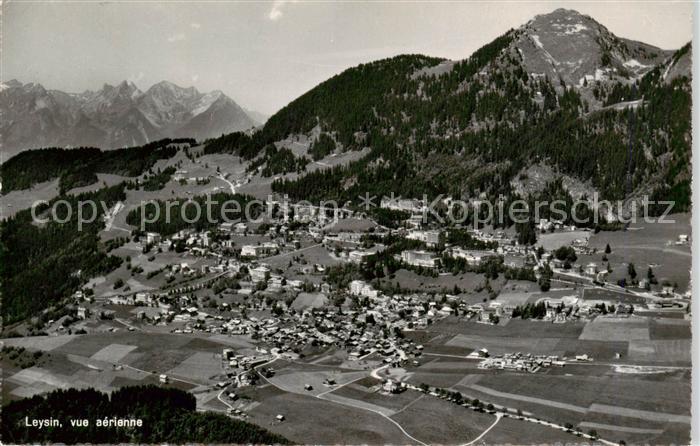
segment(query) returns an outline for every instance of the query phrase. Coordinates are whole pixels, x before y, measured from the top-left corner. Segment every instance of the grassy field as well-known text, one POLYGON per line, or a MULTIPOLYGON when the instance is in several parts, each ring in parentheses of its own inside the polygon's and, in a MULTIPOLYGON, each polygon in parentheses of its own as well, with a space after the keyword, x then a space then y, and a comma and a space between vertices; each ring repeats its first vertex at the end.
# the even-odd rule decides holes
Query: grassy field
POLYGON ((604 341, 609 340, 623 341, 642 340, 649 340, 650 336, 649 331, 649 319, 641 317, 631 317, 627 318, 611 317, 603 317, 599 316, 586 325, 579 339, 584 340, 604 341))
POLYGON ((22 209, 30 208, 35 201, 42 200, 51 200, 59 195, 58 179, 40 183, 29 189, 12 191, 0 196, 0 217, 7 218, 12 216, 22 209))
POLYGON ((293 308, 297 311, 310 308, 321 308, 327 305, 329 300, 324 294, 320 293, 299 293, 299 294, 294 301, 291 306, 293 308))
POLYGON ((650 319, 650 339, 655 340, 686 339, 691 339, 691 328, 690 321, 681 319, 673 319, 658 318, 654 319, 650 319))
POLYGON ((570 246, 574 240, 588 241, 592 233, 589 231, 561 231, 561 232, 538 234, 537 246, 541 246, 545 249, 549 251, 555 250, 562 246, 570 246))
POLYGON ((667 340, 634 340, 629 343, 628 355, 631 360, 635 360, 641 362, 646 362, 658 364, 681 365, 689 365, 691 361, 691 339, 669 339, 667 340))
POLYGON ((369 373, 362 371, 346 371, 331 367, 327 367, 310 364, 293 363, 281 361, 277 361, 273 364, 277 371, 275 375, 270 380, 275 385, 289 392, 310 395, 314 396, 331 391, 333 389, 346 384, 366 377, 369 373), (332 387, 323 385, 326 379, 332 379, 338 384, 332 387), (307 384, 312 386, 313 390, 305 390, 307 384))
POLYGON ((584 288, 582 294, 583 300, 602 301, 606 301, 612 303, 617 303, 618 302, 626 304, 639 305, 644 304, 648 301, 642 297, 624 292, 610 290, 597 288, 584 288))
MULTIPOLYGON (((690 337, 689 322, 682 319, 656 318, 635 315, 628 317, 598 317, 592 321, 561 324, 515 319, 504 324, 486 325, 451 317, 430 326, 426 331, 410 333, 410 337, 424 345, 424 354, 418 367, 410 367, 407 371, 408 381, 415 384, 425 383, 440 387, 451 387, 471 397, 523 410, 548 420, 563 423, 595 423, 618 429, 619 438, 611 433, 606 437, 639 441, 658 438, 684 438, 688 433, 678 427, 690 414, 690 378, 688 369, 662 368, 658 366, 689 366, 690 337), (570 357, 584 353, 594 358, 594 362, 542 370, 534 374, 477 369, 476 362, 450 356, 463 355, 475 349, 485 347, 493 354, 512 352, 555 354, 570 357), (643 433, 634 430, 648 428, 650 432, 643 433), (644 364, 656 366, 644 368, 644 364)), ((576 438, 547 428, 546 437, 528 439, 527 434, 516 443, 551 441, 558 435, 576 438)), ((497 439, 506 438, 507 430, 502 435, 496 429, 485 438, 497 439)), ((525 299, 524 294, 508 293, 506 299, 525 299)))
POLYGON ((387 412, 395 414, 403 410, 410 405, 414 404, 423 396, 416 392, 406 392, 395 394, 384 393, 380 391, 380 383, 374 380, 375 385, 371 387, 364 386, 355 382, 341 388, 333 392, 334 396, 339 396, 374 405, 387 409, 387 412))
POLYGON ((429 444, 462 444, 473 440, 478 436, 495 421, 495 417, 484 413, 479 413, 434 397, 426 396, 417 403, 409 406, 391 417, 407 429, 412 435, 420 440, 429 444))
POLYGON ((217 356, 227 344, 212 340, 182 335, 122 331, 94 334, 89 335, 15 338, 2 340, 7 345, 22 346, 30 350, 49 351, 52 359, 42 366, 19 370, 3 366, 3 378, 12 384, 9 397, 28 396, 56 388, 79 387, 94 387, 98 389, 109 391, 120 386, 138 383, 157 382, 157 375, 163 373, 173 378, 171 384, 189 389, 199 385, 211 385, 222 378, 221 360, 217 356))
POLYGON ((517 444, 521 445, 548 444, 566 444, 579 443, 581 439, 572 434, 567 433, 563 431, 511 418, 504 418, 482 438, 479 444, 517 444))
POLYGON ((586 408, 595 403, 679 414, 690 413, 689 383, 683 380, 673 379, 665 381, 646 380, 642 378, 611 374, 607 376, 594 377, 580 376, 554 376, 546 374, 522 375, 510 374, 482 375, 477 384, 499 391, 553 400, 586 408))
POLYGON ((283 392, 265 399, 249 412, 251 421, 272 431, 283 435, 296 443, 307 444, 338 444, 350 441, 357 444, 406 444, 410 441, 394 424, 372 412, 309 396, 283 392), (287 418, 281 423, 274 420, 279 413, 287 418))
POLYGON ((652 224, 641 222, 626 231, 602 232, 593 235, 589 241, 589 246, 598 250, 598 254, 591 256, 580 256, 578 263, 585 264, 590 261, 599 261, 607 244, 611 245, 612 253, 607 255, 608 259, 615 270, 611 277, 611 281, 622 278, 626 273, 626 263, 635 263, 638 275, 643 276, 646 272, 647 268, 651 265, 657 278, 660 283, 665 280, 678 284, 680 293, 686 291, 689 285, 689 274, 691 258, 689 245, 676 245, 675 242, 680 234, 691 234, 689 214, 675 214, 667 218, 676 220, 671 224, 652 224))
MULTIPOLYGON (((435 278, 426 276, 419 275, 414 272, 403 269, 399 269, 394 275, 381 280, 384 286, 389 284, 394 285, 398 284, 402 288, 413 290, 419 290, 425 292, 435 292, 446 291, 451 293, 456 285, 464 293, 468 293, 477 294, 474 290, 484 284, 484 279, 483 275, 472 273, 465 273, 456 275, 448 274, 442 274, 435 278)), ((491 282, 494 289, 499 289, 499 285, 502 285, 502 281, 495 280, 491 282)), ((480 301, 486 294, 480 295, 475 301, 480 301)))
POLYGON ((487 337, 508 337, 517 338, 521 337, 542 338, 578 338, 586 323, 580 322, 575 322, 563 324, 554 324, 546 322, 531 320, 512 319, 507 324, 489 325, 481 324, 471 321, 467 321, 461 320, 455 317, 449 317, 429 326, 429 332, 437 334, 438 333, 473 335, 477 335, 487 337))

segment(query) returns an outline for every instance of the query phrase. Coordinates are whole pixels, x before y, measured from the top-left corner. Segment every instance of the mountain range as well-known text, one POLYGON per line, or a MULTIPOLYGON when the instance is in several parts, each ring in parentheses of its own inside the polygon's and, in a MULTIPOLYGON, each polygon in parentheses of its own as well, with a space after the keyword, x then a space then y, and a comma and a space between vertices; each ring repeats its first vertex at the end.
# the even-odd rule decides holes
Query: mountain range
MULTIPOLYGON (((76 95, 44 90, 40 85, 8 82, 0 93, 5 148, 54 145, 96 145, 102 147, 133 145, 166 136, 202 138, 233 132, 207 141, 204 153, 233 153, 250 162, 249 171, 265 177, 275 177, 271 190, 298 199, 336 199, 345 203, 367 193, 378 196, 395 193, 413 197, 448 195, 457 198, 486 197, 490 199, 547 196, 551 199, 591 198, 596 192, 607 201, 643 197, 676 201, 676 212, 690 209, 691 104, 691 43, 673 51, 616 36, 593 18, 572 10, 558 9, 506 32, 464 59, 456 61, 416 54, 392 57, 352 67, 319 84, 278 111, 254 131, 242 131, 256 124, 242 109, 219 92, 204 94, 163 82, 142 93, 130 82, 76 95), (330 168, 321 158, 350 151, 362 152, 353 161, 330 168)), ((29 178, 21 184, 34 184, 36 179, 29 178)))
POLYGON ((104 148, 114 148, 140 145, 166 137, 190 137, 200 140, 239 130, 247 130, 259 125, 259 121, 220 91, 202 93, 193 87, 183 88, 166 81, 158 83, 143 92, 132 83, 125 81, 115 86, 105 84, 102 89, 75 94, 45 89, 42 85, 33 83, 23 84, 15 79, 0 85, 0 114, 4 117, 0 126, 5 156, 11 155, 25 149, 52 146, 92 146, 104 148))

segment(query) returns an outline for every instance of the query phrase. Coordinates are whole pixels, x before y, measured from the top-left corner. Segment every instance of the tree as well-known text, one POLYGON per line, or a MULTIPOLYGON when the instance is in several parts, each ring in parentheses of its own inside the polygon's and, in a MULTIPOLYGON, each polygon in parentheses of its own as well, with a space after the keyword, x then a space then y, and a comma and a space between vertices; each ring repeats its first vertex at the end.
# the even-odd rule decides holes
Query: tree
POLYGON ((633 263, 629 263, 628 268, 628 274, 630 277, 630 278, 634 280, 636 278, 637 274, 633 263))
POLYGON ((657 284, 658 282, 651 267, 649 267, 647 273, 647 278, 650 284, 657 284))
POLYGON ((553 272, 550 267, 546 264, 543 269, 539 278, 538 283, 542 292, 548 292, 551 286, 551 279, 553 275, 553 272))
POLYGON ((610 254, 612 252, 609 244, 606 244, 605 253, 606 254, 610 254))
POLYGON ((265 444, 289 444, 288 440, 251 423, 230 418, 223 414, 196 412, 196 400, 193 395, 181 390, 150 385, 122 387, 109 394, 92 389, 59 389, 44 395, 9 403, 3 411, 2 436, 20 444, 35 443, 62 443, 66 444, 87 443, 170 443, 265 444), (58 419, 75 419, 106 420, 114 418, 140 420, 140 425, 124 428, 97 426, 96 421, 92 421, 86 426, 75 426, 65 421, 60 426, 47 429, 35 429, 26 427, 24 423, 25 417, 32 418, 38 414, 50 414, 58 419))

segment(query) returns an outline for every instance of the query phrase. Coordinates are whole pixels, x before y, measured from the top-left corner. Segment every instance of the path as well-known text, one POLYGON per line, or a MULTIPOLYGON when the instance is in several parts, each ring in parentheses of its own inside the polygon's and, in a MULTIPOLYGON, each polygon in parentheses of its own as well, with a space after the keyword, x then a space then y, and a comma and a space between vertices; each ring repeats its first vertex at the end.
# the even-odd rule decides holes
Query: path
MULTIPOLYGON (((315 398, 325 401, 346 406, 369 411, 378 414, 396 426, 406 437, 420 445, 427 446, 427 444, 417 439, 411 435, 397 422, 379 411, 359 405, 348 404, 347 402, 343 402, 322 398, 322 396, 335 390, 343 386, 339 387, 315 396, 315 398)), ((261 375, 262 378, 270 384, 283 391, 288 392, 288 391, 261 375)), ((376 377, 375 373, 388 366, 383 366, 373 370, 371 375, 376 377)), ((255 367, 255 369, 262 366, 271 363, 278 358, 273 359, 273 360, 255 367)))
POLYGON ((461 446, 469 446, 475 443, 485 436, 486 434, 498 424, 503 416, 503 414, 501 413, 496 413, 496 419, 492 425, 491 425, 485 430, 476 438, 470 442, 466 443, 461 446))
POLYGON ((223 176, 220 172, 217 178, 225 182, 229 185, 231 193, 233 194, 237 193, 235 191, 235 185, 230 181, 223 176))

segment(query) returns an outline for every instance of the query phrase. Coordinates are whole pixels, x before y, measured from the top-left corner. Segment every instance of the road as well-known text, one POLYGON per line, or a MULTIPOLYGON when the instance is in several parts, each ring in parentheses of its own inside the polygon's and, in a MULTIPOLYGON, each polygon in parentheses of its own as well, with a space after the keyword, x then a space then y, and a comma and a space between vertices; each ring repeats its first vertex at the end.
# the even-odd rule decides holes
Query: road
POLYGON ((226 391, 226 389, 222 389, 217 396, 217 399, 221 402, 229 408, 227 409, 234 409, 234 407, 222 398, 222 396, 226 391))
POLYGON ((501 413, 496 413, 496 419, 492 425, 491 425, 478 436, 478 437, 471 441, 461 446, 469 446, 475 443, 485 436, 487 433, 497 425, 503 416, 503 414, 501 413))
MULTIPOLYGON (((189 384, 195 386, 199 387, 200 386, 206 386, 207 384, 202 383, 198 383, 174 377, 168 375, 168 379, 170 380, 177 381, 189 384)), ((137 368, 127 364, 118 364, 133 370, 151 375, 154 373, 141 369, 137 368)))
POLYGON ((230 190, 232 194, 235 194, 236 193, 235 189, 235 185, 230 181, 223 176, 220 172, 217 178, 223 181, 229 185, 230 190))
POLYGON ((129 323, 119 318, 115 318, 115 321, 122 324, 123 326, 124 324, 127 328, 142 331, 142 329, 138 327, 130 325, 129 323))
MULTIPOLYGON (((411 435, 397 422, 388 416, 376 410, 359 405, 354 405, 343 402, 328 399, 321 397, 342 387, 341 386, 317 395, 316 394, 315 398, 328 402, 364 410, 377 414, 384 418, 393 424, 408 438, 416 443, 425 446, 429 446, 424 442, 420 441, 411 435)), ((260 375, 267 382, 282 391, 287 392, 289 391, 279 386, 264 376, 260 375)), ((378 378, 377 372, 382 369, 386 368, 389 365, 387 365, 374 369, 371 373, 372 376, 378 378)), ((255 367, 253 368, 256 369, 273 362, 280 357, 279 356, 273 359, 273 360, 255 367)), ((347 383, 343 385, 350 384, 347 383)))

